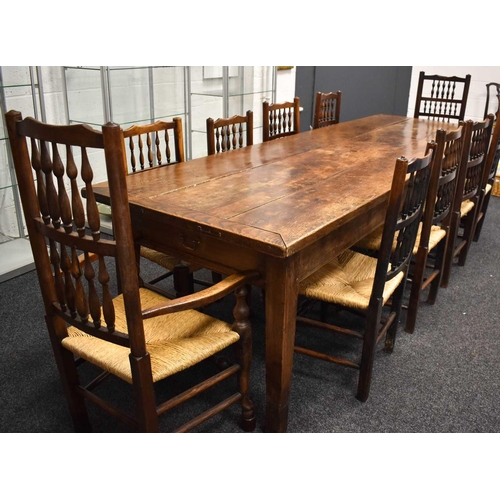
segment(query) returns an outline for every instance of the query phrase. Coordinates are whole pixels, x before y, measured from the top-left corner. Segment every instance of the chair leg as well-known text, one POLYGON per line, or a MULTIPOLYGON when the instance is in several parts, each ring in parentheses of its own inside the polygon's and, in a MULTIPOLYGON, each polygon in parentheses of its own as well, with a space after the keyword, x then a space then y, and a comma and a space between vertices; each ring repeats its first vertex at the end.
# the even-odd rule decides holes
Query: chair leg
POLYGON ((377 299, 378 305, 377 312, 366 319, 366 324, 364 336, 358 384, 358 388, 356 398, 362 402, 365 402, 368 398, 370 390, 371 381, 374 357, 378 327, 380 323, 381 311, 381 299, 377 299))
POLYGON ((146 355, 141 357, 135 357, 130 354, 129 356, 132 374, 134 395, 135 399, 136 411, 139 432, 158 432, 159 430, 155 396, 152 378, 150 358, 148 352, 146 355))
POLYGON ((248 284, 246 286, 246 302, 249 309, 249 316, 251 316, 252 308, 252 285, 248 284))
POLYGON ((176 292, 176 296, 181 297, 186 296, 193 293, 194 289, 193 274, 189 272, 189 267, 183 264, 178 264, 174 267, 173 274, 174 288, 176 292))
POLYGON ((443 272, 445 254, 447 243, 447 237, 444 237, 438 244, 435 250, 434 271, 438 271, 438 273, 431 283, 429 287, 429 291, 427 301, 428 304, 432 305, 435 303, 437 296, 441 283, 443 272))
POLYGON ((63 388, 67 401, 74 428, 76 432, 91 432, 91 425, 89 420, 84 397, 78 393, 76 389, 79 385, 79 380, 74 358, 73 354, 62 346, 55 332, 55 327, 53 321, 63 321, 59 318, 53 319, 46 317, 46 322, 48 327, 50 338, 61 380, 63 388))
POLYGON ((475 222, 477 214, 477 205, 478 201, 476 198, 474 209, 469 212, 466 217, 464 231, 463 236, 463 240, 467 242, 462 249, 459 254, 458 263, 459 266, 464 266, 472 240, 473 232, 475 228, 475 222))
POLYGON ((251 326, 249 320, 249 308, 247 302, 247 295, 248 287, 244 286, 235 291, 236 301, 236 305, 233 312, 235 320, 233 327, 240 335, 240 340, 237 344, 236 353, 241 369, 238 375, 238 379, 239 391, 242 396, 241 402, 242 414, 240 422, 241 429, 247 432, 252 432, 256 426, 256 419, 253 402, 249 399, 249 389, 250 369, 252 354, 252 337, 251 326))
POLYGON ((474 233, 473 241, 476 242, 478 241, 480 236, 481 230, 483 225, 489 202, 491 196, 491 192, 490 192, 486 195, 485 196, 481 206, 482 217, 481 219, 476 226, 474 233))
POLYGON ((386 333, 385 346, 384 348, 385 352, 392 352, 394 348, 396 337, 397 332, 399 324, 399 318, 401 313, 404 290, 405 290, 407 279, 407 272, 405 277, 400 284, 393 294, 392 301, 391 309, 391 313, 395 313, 394 318, 386 333))
POLYGON ((406 333, 413 333, 415 328, 417 314, 420 300, 420 296, 422 289, 422 285, 424 278, 424 273, 426 266, 428 250, 427 248, 419 247, 416 257, 409 301, 405 329, 406 333))
POLYGON ((458 229, 460 222, 460 212, 453 212, 451 219, 448 241, 446 246, 445 253, 441 283, 441 287, 446 288, 448 287, 454 256, 454 252, 456 244, 458 229))

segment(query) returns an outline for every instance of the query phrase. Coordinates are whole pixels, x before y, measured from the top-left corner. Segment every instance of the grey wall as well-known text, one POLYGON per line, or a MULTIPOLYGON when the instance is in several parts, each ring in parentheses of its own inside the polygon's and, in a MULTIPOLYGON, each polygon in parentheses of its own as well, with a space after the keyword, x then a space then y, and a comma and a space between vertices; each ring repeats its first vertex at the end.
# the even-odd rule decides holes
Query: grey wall
POLYGON ((381 113, 407 116, 412 67, 390 66, 346 66, 342 67, 326 66, 296 66, 296 95, 300 98, 303 109, 301 116, 301 131, 309 130, 313 118, 314 98, 316 92, 342 91, 341 122, 381 113))

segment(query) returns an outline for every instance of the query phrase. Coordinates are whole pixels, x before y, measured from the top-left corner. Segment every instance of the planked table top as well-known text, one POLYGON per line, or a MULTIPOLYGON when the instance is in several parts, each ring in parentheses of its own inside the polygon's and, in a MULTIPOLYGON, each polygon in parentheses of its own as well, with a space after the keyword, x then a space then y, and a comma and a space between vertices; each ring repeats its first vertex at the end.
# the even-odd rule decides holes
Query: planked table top
MULTIPOLYGON (((152 168, 127 177, 129 200, 132 209, 136 208, 169 217, 170 222, 218 232, 219 237, 273 256, 284 257, 292 255, 336 228, 357 217, 360 212, 387 199, 396 158, 423 156, 427 141, 433 138, 438 128, 456 128, 453 124, 389 115, 376 115, 302 133, 288 138, 255 145, 221 154, 204 157, 169 167, 152 168)), ((99 201, 107 202, 107 183, 95 185, 95 192, 99 201)))

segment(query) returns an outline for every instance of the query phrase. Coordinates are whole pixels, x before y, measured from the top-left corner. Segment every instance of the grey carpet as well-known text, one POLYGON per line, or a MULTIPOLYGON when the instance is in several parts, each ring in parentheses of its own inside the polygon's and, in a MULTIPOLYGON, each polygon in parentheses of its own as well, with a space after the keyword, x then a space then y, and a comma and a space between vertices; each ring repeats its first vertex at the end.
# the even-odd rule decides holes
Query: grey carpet
MULTIPOLYGON (((355 400, 357 372, 304 356, 295 354, 289 413, 288 431, 294 433, 379 433, 388 432, 411 433, 494 433, 500 430, 500 406, 498 400, 500 382, 500 341, 499 337, 500 305, 499 292, 500 272, 500 198, 492 198, 480 241, 472 245, 465 268, 454 265, 449 288, 440 290, 436 305, 421 304, 415 334, 409 335, 400 327, 394 353, 384 353, 381 344, 377 349, 371 394, 366 404, 355 400)), ((0 284, 0 299, 2 362, 0 373, 0 432, 29 432, 72 432, 72 426, 43 319, 43 308, 35 271, 0 284)), ((252 372, 252 396, 257 410, 258 424, 256 432, 262 432, 265 408, 264 312, 259 291, 253 290, 253 308, 254 354, 252 372)), ((225 397, 234 385, 229 382, 225 386, 209 391, 186 406, 162 416, 161 431, 171 430, 188 418, 225 397)), ((200 426, 195 432, 241 432, 237 424, 239 408, 234 406, 200 426)), ((108 380, 98 390, 130 412, 133 408, 130 388, 122 381, 108 380)), ((297 336, 299 341, 326 345, 332 352, 357 347, 342 339, 325 342, 325 333, 299 326, 297 336)), ((127 432, 125 428, 99 409, 89 405, 90 418, 95 432, 127 432)), ((161 399, 197 381, 199 374, 197 370, 191 374, 162 382, 157 389, 161 399)), ((232 297, 210 307, 211 314, 231 320, 232 297)), ((143 269, 146 279, 159 271, 145 262, 143 269)), ((210 361, 200 366, 201 376, 216 369, 210 361)), ((94 375, 92 367, 83 365, 83 378, 94 375)))

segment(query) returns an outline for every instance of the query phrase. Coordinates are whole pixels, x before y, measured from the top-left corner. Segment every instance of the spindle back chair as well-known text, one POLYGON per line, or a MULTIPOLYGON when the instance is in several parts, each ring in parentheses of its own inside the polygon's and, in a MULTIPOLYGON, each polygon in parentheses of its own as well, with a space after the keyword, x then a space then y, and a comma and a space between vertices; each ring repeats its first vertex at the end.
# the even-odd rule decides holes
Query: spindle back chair
MULTIPOLYGON (((182 121, 181 117, 175 117, 170 121, 158 121, 151 124, 135 125, 123 130, 124 139, 127 156, 126 170, 128 174, 136 174, 148 168, 159 167, 170 167, 185 161, 182 121)), ((193 293, 195 280, 193 274, 198 271, 201 267, 172 256, 141 245, 137 254, 163 268, 167 271, 148 282, 153 285, 173 275, 174 287, 178 296, 182 296, 193 293)))
POLYGON ((478 241, 488 206, 492 193, 498 167, 500 160, 500 108, 497 112, 491 139, 488 151, 485 168, 483 174, 483 178, 481 182, 481 192, 478 204, 478 213, 476 221, 476 227, 474 230, 474 234, 473 241, 478 241))
POLYGON ((489 114, 485 121, 477 122, 467 121, 465 125, 465 132, 464 147, 462 157, 462 164, 459 171, 450 224, 450 233, 446 251, 441 286, 446 288, 449 282, 453 261, 457 256, 459 266, 465 265, 467 256, 473 237, 477 219, 479 198, 481 193, 481 184, 486 163, 488 150, 490 142, 494 116, 489 114))
POLYGON ((263 142, 281 138, 300 133, 300 99, 296 96, 292 102, 276 103, 272 104, 266 101, 263 104, 263 142))
POLYGON ((420 71, 419 77, 414 114, 414 118, 425 117, 432 118, 441 121, 449 121, 455 119, 459 121, 464 120, 470 85, 471 75, 467 74, 464 78, 455 76, 426 75, 424 71, 420 71))
POLYGON ((240 387, 238 392, 214 408, 180 427, 178 431, 186 431, 236 401, 241 401, 243 410, 242 425, 249 431, 256 424, 252 404, 248 397, 248 373, 251 354, 251 334, 245 297, 247 281, 256 273, 234 275, 212 289, 180 299, 170 300, 147 286, 141 287, 137 270, 126 183, 124 133, 116 124, 104 124, 102 133, 84 125, 57 126, 45 124, 31 118, 22 119, 21 112, 11 111, 5 115, 23 209, 45 308, 45 319, 74 426, 77 431, 87 431, 91 428, 84 400, 92 402, 134 429, 141 431, 157 431, 159 414, 239 371, 240 387), (157 406, 153 384, 192 366, 237 342, 240 365, 234 365, 176 398, 157 406), (101 239, 99 214, 92 186, 94 173, 91 161, 99 151, 104 152, 111 203, 114 231, 111 239, 101 239), (135 415, 131 416, 100 398, 92 390, 111 374, 132 385, 135 401, 135 415), (215 301, 235 289, 237 296, 234 327, 193 310, 215 301), (95 365, 104 372, 84 387, 80 382, 75 357, 95 365), (109 269, 116 258, 122 293, 118 295, 109 269), (84 203, 80 191, 82 184, 87 197, 84 203), (90 254, 97 255, 97 263, 91 264, 90 254), (83 266, 79 254, 84 256, 83 266))
POLYGON ((486 85, 486 98, 484 116, 485 120, 488 114, 492 113, 496 115, 500 109, 500 83, 491 82, 486 85), (494 97, 491 100, 491 109, 490 106, 490 97, 494 97))
MULTIPOLYGON (((411 290, 408 305, 404 306, 407 310, 405 330, 410 333, 414 331, 421 293, 429 286, 428 303, 435 304, 443 271, 446 247, 450 230, 452 210, 459 170, 462 163, 462 154, 465 137, 463 122, 458 128, 447 133, 443 130, 437 130, 435 141, 428 142, 426 153, 432 148, 435 152, 432 173, 421 226, 418 231, 409 272, 411 276, 411 290), (433 265, 428 264, 428 258, 432 252, 433 265)), ((380 250, 382 230, 379 228, 355 244, 352 249, 375 257, 380 250)))
POLYGON ((245 116, 237 115, 230 118, 220 118, 215 120, 212 118, 207 118, 206 126, 207 132, 207 150, 209 155, 221 153, 247 146, 253 145, 253 112, 249 110, 245 116))
POLYGON ((341 101, 342 94, 341 91, 327 93, 317 92, 315 98, 315 105, 313 123, 312 129, 315 129, 339 123, 340 119, 341 101))
POLYGON ((385 337, 385 350, 391 352, 394 347, 409 264, 421 219, 430 180, 434 150, 430 149, 424 157, 409 161, 404 158, 399 158, 396 163, 379 252, 376 258, 349 250, 338 256, 300 283, 299 293, 307 298, 325 302, 360 313, 365 317, 363 333, 346 328, 298 316, 297 321, 361 339, 363 343, 361 358, 359 362, 329 355, 299 346, 294 351, 338 364, 360 370, 357 398, 365 402, 369 396, 376 343, 385 337), (392 300, 390 313, 382 319, 382 309, 391 297, 392 300))
POLYGON ((171 165, 185 161, 182 122, 181 117, 175 117, 171 122, 159 121, 151 124, 141 125, 134 125, 129 128, 124 130, 124 137, 127 141, 129 162, 128 163, 128 173, 135 173, 150 167, 171 165))
POLYGON ((464 123, 460 123, 457 129, 446 132, 442 130, 437 131, 435 141, 430 142, 428 147, 433 147, 435 151, 434 165, 425 206, 421 230, 418 235, 414 251, 414 260, 411 270, 411 288, 406 318, 405 331, 409 333, 414 333, 421 293, 429 286, 427 301, 430 305, 435 303, 443 274, 443 269, 445 261, 445 253, 450 231, 453 203, 455 195, 458 177, 462 161, 462 151, 466 139, 464 123), (432 264, 428 262, 431 255, 432 264))

